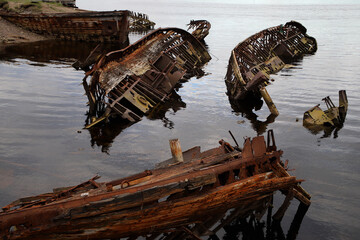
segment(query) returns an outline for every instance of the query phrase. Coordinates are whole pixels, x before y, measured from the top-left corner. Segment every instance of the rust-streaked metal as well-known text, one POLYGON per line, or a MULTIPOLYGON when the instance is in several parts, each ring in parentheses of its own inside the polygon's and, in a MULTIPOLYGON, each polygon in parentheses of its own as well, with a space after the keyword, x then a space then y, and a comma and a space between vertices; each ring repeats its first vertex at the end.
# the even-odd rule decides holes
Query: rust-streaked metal
POLYGON ((108 53, 97 61, 86 75, 83 81, 84 87, 89 100, 90 108, 90 115, 97 116, 87 127, 93 126, 94 122, 98 124, 98 119, 111 115, 118 115, 132 122, 140 120, 142 116, 158 104, 168 99, 173 89, 180 79, 196 75, 196 69, 200 67, 211 59, 210 55, 202 44, 192 35, 184 30, 176 28, 160 28, 150 33, 131 45, 124 49, 108 53), (89 75, 92 75, 88 84, 86 80, 89 75))
POLYGON ((265 88, 270 83, 270 74, 274 74, 284 68, 286 64, 306 54, 311 54, 317 51, 316 39, 306 34, 307 30, 304 26, 297 22, 292 21, 285 24, 266 29, 251 36, 240 43, 232 50, 225 79, 228 94, 230 101, 236 101, 244 99, 250 94, 263 97, 273 115, 279 115, 275 106, 265 88))
POLYGON ((21 199, 4 207, 0 215, 0 238, 5 239, 96 239, 147 236, 156 236, 162 233, 178 231, 193 224, 204 222, 204 216, 222 216, 227 210, 232 208, 241 209, 239 214, 245 217, 254 210, 258 210, 267 202, 275 191, 280 190, 286 192, 291 191, 293 196, 305 204, 310 205, 310 195, 298 185, 301 181, 289 175, 283 167, 280 158, 282 154, 282 150, 275 150, 274 143, 267 147, 263 135, 252 139, 247 138, 244 144, 242 152, 232 148, 228 148, 228 143, 222 140, 220 147, 201 152, 197 147, 183 153, 184 162, 175 164, 167 161, 165 166, 131 176, 106 183, 96 182, 97 176, 84 183, 71 187, 59 189, 52 193, 21 199))

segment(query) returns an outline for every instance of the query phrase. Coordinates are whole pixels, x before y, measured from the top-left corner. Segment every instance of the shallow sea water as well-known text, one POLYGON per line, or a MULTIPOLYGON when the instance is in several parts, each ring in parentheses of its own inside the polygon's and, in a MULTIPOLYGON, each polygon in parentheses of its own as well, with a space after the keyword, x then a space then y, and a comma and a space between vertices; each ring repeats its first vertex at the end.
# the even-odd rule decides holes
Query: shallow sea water
MULTIPOLYGON (((78 184, 97 174, 101 175, 103 181, 122 177, 151 168, 158 162, 170 158, 168 139, 179 138, 183 150, 199 145, 204 150, 217 146, 218 140, 224 139, 232 143, 228 130, 232 131, 240 144, 245 136, 252 137, 258 135, 255 126, 274 130, 277 146, 284 151, 283 159, 289 159, 290 168, 296 169, 291 173, 306 181, 302 185, 312 196, 312 203, 303 220, 297 239, 357 239, 360 234, 360 150, 360 121, 360 105, 358 77, 360 57, 360 48, 358 43, 360 24, 360 5, 302 5, 298 6, 282 5, 251 5, 208 3, 204 1, 157 1, 152 3, 137 0, 126 3, 114 0, 102 1, 77 0, 77 5, 82 9, 101 10, 127 9, 148 14, 150 19, 157 23, 156 27, 174 27, 185 28, 191 19, 206 19, 213 25, 205 41, 213 58, 204 68, 206 75, 198 79, 192 78, 179 89, 178 107, 170 108, 162 119, 151 119, 147 118, 124 129, 120 127, 113 130, 113 140, 104 148, 100 140, 92 139, 88 130, 82 130, 86 120, 87 102, 81 83, 83 72, 74 70, 71 66, 73 53, 64 51, 45 54, 38 45, 29 46, 35 52, 13 51, 1 54, 0 72, 0 206, 5 205, 18 198, 50 191, 56 187, 78 184), (280 113, 273 123, 263 124, 270 111, 264 105, 261 110, 254 112, 257 116, 251 120, 233 111, 226 95, 224 79, 231 50, 240 42, 251 35, 266 28, 285 23, 291 20, 300 21, 308 30, 308 34, 316 38, 318 43, 318 50, 315 55, 306 56, 292 68, 284 70, 273 76, 275 82, 267 88, 280 113), (319 103, 325 108, 320 99, 329 95, 338 106, 338 92, 341 88, 347 91, 349 107, 345 123, 336 135, 324 136, 324 132, 314 134, 302 126, 302 116, 305 111, 319 103)), ((294 199, 282 222, 283 231, 288 229, 297 207, 298 202, 294 199)), ((133 42, 141 36, 132 34, 129 39, 133 42)), ((85 44, 74 49, 88 49, 92 47, 85 44)), ((75 54, 82 57, 88 50, 75 54)))

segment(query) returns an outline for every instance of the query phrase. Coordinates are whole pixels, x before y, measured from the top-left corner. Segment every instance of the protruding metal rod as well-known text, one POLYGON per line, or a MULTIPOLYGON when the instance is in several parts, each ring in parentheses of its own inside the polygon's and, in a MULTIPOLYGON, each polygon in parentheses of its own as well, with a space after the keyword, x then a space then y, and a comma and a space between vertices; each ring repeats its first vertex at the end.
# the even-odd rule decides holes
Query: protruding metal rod
POLYGON ((237 146, 239 149, 239 145, 235 138, 230 130, 229 129, 229 133, 237 146))
POLYGON ((271 113, 275 115, 276 116, 280 115, 279 114, 279 113, 276 107, 267 91, 265 87, 261 87, 260 90, 260 92, 271 113))
POLYGON ((171 152, 174 160, 178 162, 182 162, 184 161, 182 152, 179 140, 177 139, 173 139, 169 140, 171 152))

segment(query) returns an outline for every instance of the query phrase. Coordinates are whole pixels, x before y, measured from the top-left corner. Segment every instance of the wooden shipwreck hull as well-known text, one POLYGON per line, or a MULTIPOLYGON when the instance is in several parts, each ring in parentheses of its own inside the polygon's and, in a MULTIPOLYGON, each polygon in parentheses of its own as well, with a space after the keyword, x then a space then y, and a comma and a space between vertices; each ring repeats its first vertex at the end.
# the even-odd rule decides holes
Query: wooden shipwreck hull
POLYGON ((107 42, 116 41, 123 43, 128 42, 129 20, 132 12, 126 11, 114 11, 96 12, 88 11, 69 13, 53 13, 31 14, 25 14, 6 12, 0 12, 0 16, 6 20, 21 27, 36 33, 52 36, 56 38, 68 40, 95 41, 103 41, 107 42))
MULTIPOLYGON (((267 145, 263 136, 246 139, 242 150, 235 148, 221 139, 219 147, 200 153, 200 147, 195 147, 182 153, 183 162, 177 162, 172 159, 159 164, 157 168, 114 181, 104 183, 96 182, 97 177, 76 186, 55 190, 51 193, 20 199, 9 205, 2 208, 0 215, 0 239, 96 239, 147 236, 152 239, 162 233, 185 234, 193 235, 192 229, 196 228, 199 224, 209 224, 209 220, 219 220, 230 209, 236 209, 237 214, 245 217, 255 210, 262 210, 268 206, 270 198, 275 191, 279 190, 286 194, 288 201, 293 196, 306 205, 310 204, 310 196, 299 184, 302 180, 297 180, 294 176, 290 176, 284 168, 280 158, 282 151, 276 149, 272 130, 268 136, 267 145)), ((179 157, 177 152, 173 157, 179 157)))
POLYGON ((124 49, 108 53, 97 61, 89 72, 87 72, 83 82, 85 90, 89 100, 90 110, 90 115, 95 117, 89 126, 91 126, 105 119, 110 115, 116 115, 133 122, 140 120, 143 115, 158 104, 168 99, 176 84, 185 77, 189 77, 197 74, 197 69, 210 60, 211 58, 204 46, 192 35, 186 31, 176 28, 166 28, 153 31, 135 43, 124 49), (86 78, 92 74, 91 80, 87 83, 86 78))
POLYGON ((311 37, 306 34, 307 30, 304 26, 297 22, 292 21, 285 24, 266 29, 251 36, 240 43, 232 50, 229 61, 228 70, 225 78, 225 82, 227 87, 227 94, 231 100, 242 100, 250 94, 262 96, 274 115, 278 115, 276 108, 266 90, 265 86, 269 84, 270 79, 269 75, 280 71, 286 64, 299 58, 306 54, 311 54, 316 52, 317 48, 317 44, 315 38, 311 37))

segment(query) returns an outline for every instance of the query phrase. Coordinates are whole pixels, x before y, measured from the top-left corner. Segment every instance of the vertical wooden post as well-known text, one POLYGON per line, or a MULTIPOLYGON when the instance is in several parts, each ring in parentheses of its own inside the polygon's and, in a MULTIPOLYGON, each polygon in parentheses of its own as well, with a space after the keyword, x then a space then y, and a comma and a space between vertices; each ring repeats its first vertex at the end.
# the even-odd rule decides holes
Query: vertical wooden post
POLYGON ((182 152, 179 140, 177 139, 172 139, 170 140, 169 140, 171 152, 174 160, 177 162, 184 162, 182 152))

